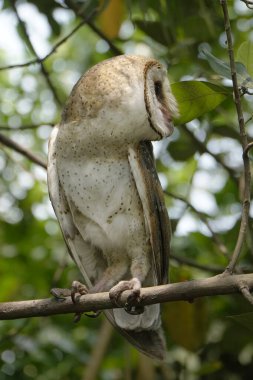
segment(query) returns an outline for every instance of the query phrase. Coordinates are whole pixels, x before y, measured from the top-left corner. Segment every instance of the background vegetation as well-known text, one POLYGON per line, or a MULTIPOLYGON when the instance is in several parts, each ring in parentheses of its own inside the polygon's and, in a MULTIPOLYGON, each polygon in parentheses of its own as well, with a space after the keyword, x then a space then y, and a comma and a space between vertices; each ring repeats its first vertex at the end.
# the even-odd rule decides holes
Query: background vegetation
MULTIPOLYGON (((174 92, 180 103, 181 117, 171 139, 154 145, 157 163, 174 232, 170 272, 171 282, 203 278, 222 272, 233 252, 238 236, 244 185, 242 151, 236 112, 232 94, 224 21, 220 1, 206 0, 179 1, 173 0, 144 0, 78 1, 64 0, 52 1, 40 0, 0 1, 0 133, 32 152, 43 162, 39 166, 8 146, 1 136, 0 165, 1 176, 0 187, 0 274, 1 278, 0 301, 8 301, 47 297, 52 286, 66 287, 79 277, 78 271, 68 257, 64 243, 48 197, 45 169, 47 142, 53 125, 59 121, 62 107, 73 85, 89 67, 120 52, 153 56, 167 65, 174 92), (68 36, 81 22, 81 26, 72 35, 68 36), (29 61, 34 63, 17 67, 29 61)), ((0 321, 0 379, 69 380, 163 379, 244 380, 252 378, 253 368, 253 335, 252 307, 243 297, 232 295, 197 299, 193 304, 182 302, 169 303, 163 306, 163 320, 168 346, 168 365, 158 366, 143 357, 106 324, 103 318, 93 319, 84 317, 75 325, 72 316, 60 316, 9 321, 0 321)), ((249 141, 253 138, 252 106, 253 46, 253 12, 248 1, 232 0, 228 3, 236 60, 244 64, 237 66, 240 89, 246 94, 241 97, 249 141)), ((240 261, 240 271, 252 272, 253 245, 252 216, 250 212, 250 222, 240 261)))

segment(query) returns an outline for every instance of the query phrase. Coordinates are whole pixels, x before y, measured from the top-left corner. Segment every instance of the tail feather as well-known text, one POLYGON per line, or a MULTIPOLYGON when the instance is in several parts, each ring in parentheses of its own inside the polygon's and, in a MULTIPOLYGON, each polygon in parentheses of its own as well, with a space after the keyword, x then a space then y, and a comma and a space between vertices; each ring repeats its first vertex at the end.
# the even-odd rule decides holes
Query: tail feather
POLYGON ((166 349, 166 345, 163 331, 161 328, 145 330, 146 329, 140 330, 131 330, 122 328, 117 325, 112 310, 108 310, 104 313, 108 319, 119 332, 133 345, 140 351, 146 355, 154 359, 163 360, 165 359, 166 349))

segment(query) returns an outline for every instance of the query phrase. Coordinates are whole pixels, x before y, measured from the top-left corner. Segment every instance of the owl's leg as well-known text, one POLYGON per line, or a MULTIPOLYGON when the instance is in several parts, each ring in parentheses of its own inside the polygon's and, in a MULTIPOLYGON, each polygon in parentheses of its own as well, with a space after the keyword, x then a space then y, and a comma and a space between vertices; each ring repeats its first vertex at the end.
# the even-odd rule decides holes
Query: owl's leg
POLYGON ((141 301, 140 292, 142 283, 145 279, 150 268, 150 264, 147 255, 142 251, 138 251, 133 256, 131 267, 132 280, 125 281, 121 281, 110 290, 109 294, 111 299, 113 299, 116 304, 119 298, 123 292, 127 290, 131 290, 131 292, 127 299, 127 301, 125 305, 125 309, 128 313, 133 314, 139 314, 143 312, 144 308, 137 304, 141 301))
POLYGON ((125 274, 127 272, 128 266, 127 260, 122 260, 122 257, 121 260, 116 259, 114 260, 110 260, 109 266, 107 268, 104 272, 101 277, 98 281, 89 291, 89 293, 94 293, 107 291, 112 288, 112 286, 120 280, 125 274))

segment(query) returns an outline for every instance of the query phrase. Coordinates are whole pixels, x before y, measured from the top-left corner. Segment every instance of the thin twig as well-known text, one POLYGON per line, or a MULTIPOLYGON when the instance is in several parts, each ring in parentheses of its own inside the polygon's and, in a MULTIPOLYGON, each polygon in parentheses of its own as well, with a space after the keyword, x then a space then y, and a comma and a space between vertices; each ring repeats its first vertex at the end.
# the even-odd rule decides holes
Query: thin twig
POLYGON ((200 264, 191 259, 174 254, 170 254, 170 258, 176 261, 181 264, 196 268, 201 270, 216 274, 219 274, 223 272, 224 270, 224 268, 220 266, 214 266, 210 265, 200 264))
MULTIPOLYGON (((87 20, 87 25, 101 38, 107 42, 109 46, 111 51, 116 55, 120 55, 124 53, 104 34, 97 26, 95 26, 94 24, 91 20, 87 20)), ((81 17, 84 18, 85 16, 83 13, 82 7, 72 0, 65 0, 65 4, 76 13, 76 15, 81 17)))
MULTIPOLYGON (((123 307, 132 291, 124 291, 117 301, 117 305, 111 300, 108 292, 104 293, 88 294, 81 296, 79 302, 73 304, 70 296, 61 301, 50 298, 46 299, 11 302, 4 302, 0 303, 0 320, 5 320, 34 317, 46 316, 60 314, 79 313, 110 309, 119 307, 123 307)), ((253 288, 253 273, 250 274, 234 275, 225 274, 219 275, 205 279, 158 286, 141 289, 141 296, 140 305, 146 305, 183 300, 186 301, 191 301, 196 298, 210 296, 240 293, 238 284, 242 282, 246 284, 251 291, 253 288)))
POLYGON ((0 126, 0 130, 5 131, 12 131, 14 132, 18 130, 23 130, 36 129, 40 127, 45 125, 46 126, 55 127, 53 126, 57 124, 56 122, 54 123, 44 123, 36 125, 24 125, 17 127, 13 127, 15 128, 3 125, 5 126, 0 126))
POLYGON ((46 162, 35 155, 28 150, 23 147, 15 142, 11 139, 7 137, 0 133, 0 143, 14 150, 27 158, 31 161, 40 166, 46 169, 48 167, 47 166, 46 162))
POLYGON ((250 142, 246 147, 244 150, 243 155, 243 159, 246 155, 247 157, 249 152, 253 147, 253 142, 250 142))
POLYGON ((193 206, 188 200, 181 196, 168 191, 164 191, 165 194, 181 201, 185 203, 192 211, 198 215, 201 220, 206 226, 210 232, 213 240, 224 256, 228 257, 228 251, 226 247, 223 243, 219 237, 213 230, 210 224, 204 215, 193 206))
POLYGON ((253 1, 247 0, 241 0, 244 4, 245 2, 245 4, 249 9, 253 9, 253 1))
POLYGON ((122 55, 123 53, 120 49, 116 47, 116 45, 112 43, 112 41, 108 38, 107 37, 101 30, 90 21, 86 23, 93 31, 94 32, 100 37, 107 42, 109 46, 111 51, 116 55, 122 55))
MULTIPOLYGON (((227 36, 228 51, 230 63, 231 74, 233 85, 234 98, 235 102, 238 120, 243 151, 247 149, 248 145, 248 141, 246 133, 243 113, 241 104, 240 93, 238 86, 236 69, 235 64, 233 47, 232 36, 229 17, 227 5, 227 0, 220 0, 223 12, 226 36, 227 36)), ((233 272, 241 252, 241 250, 245 241, 246 234, 248 227, 249 216, 250 200, 250 188, 251 180, 250 165, 250 161, 248 155, 244 153, 243 157, 244 169, 244 192, 242 214, 240 228, 235 248, 228 266, 227 265, 226 271, 230 273, 233 272)))
POLYGON ((238 184, 238 179, 233 169, 225 164, 223 160, 218 156, 220 155, 215 154, 207 148, 207 146, 201 141, 184 125, 183 129, 182 130, 193 140, 196 145, 199 152, 202 153, 207 153, 215 159, 217 163, 225 169, 236 184, 237 186, 238 184))
POLYGON ((246 125, 253 119, 253 115, 252 115, 245 121, 245 125, 246 125))
POLYGON ((0 71, 3 70, 7 70, 11 69, 24 67, 29 66, 33 64, 38 64, 43 62, 46 60, 57 51, 58 48, 63 44, 73 35, 86 23, 86 20, 82 20, 75 28, 63 38, 57 42, 47 54, 42 58, 37 57, 36 59, 31 60, 24 63, 11 65, 7 66, 0 67, 0 71))
POLYGON ((244 297, 249 303, 253 305, 253 297, 247 284, 242 281, 238 285, 239 289, 244 297))
POLYGON ((30 49, 39 61, 41 72, 43 75, 47 83, 53 94, 55 99, 61 107, 62 103, 53 84, 47 71, 44 65, 43 61, 41 61, 31 41, 28 33, 26 27, 25 23, 20 17, 18 11, 16 7, 16 0, 11 0, 10 3, 16 16, 19 23, 19 25, 25 37, 30 49))

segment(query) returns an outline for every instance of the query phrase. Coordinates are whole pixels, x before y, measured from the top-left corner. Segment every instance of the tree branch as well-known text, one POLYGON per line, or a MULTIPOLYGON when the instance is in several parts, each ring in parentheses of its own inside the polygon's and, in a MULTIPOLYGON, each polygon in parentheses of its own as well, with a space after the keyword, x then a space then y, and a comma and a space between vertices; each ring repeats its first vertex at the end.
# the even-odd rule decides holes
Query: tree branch
MULTIPOLYGON (((50 53, 46 54, 43 58, 40 58, 38 57, 32 60, 28 61, 24 63, 17 64, 0 67, 0 71, 5 70, 13 69, 18 68, 29 66, 33 64, 38 64, 43 62, 46 60, 57 51, 58 48, 64 43, 82 27, 86 22, 86 20, 82 20, 72 31, 63 38, 56 43, 49 52, 50 53)), ((90 15, 89 19, 91 17, 90 15)))
MULTIPOLYGON (((111 51, 116 55, 120 55, 124 53, 109 39, 107 37, 97 26, 95 26, 93 22, 90 19, 86 21, 87 25, 101 38, 107 42, 109 46, 111 51)), ((83 13, 82 6, 78 5, 75 1, 71 0, 65 0, 65 4, 71 9, 75 12, 76 15, 83 18, 83 20, 85 16, 83 13)))
POLYGON ((7 137, 0 133, 0 143, 12 149, 21 154, 27 158, 31 161, 40 166, 46 169, 48 167, 47 166, 46 162, 35 155, 28 150, 23 147, 15 142, 11 139, 7 137))
MULTIPOLYGON (((188 200, 181 196, 168 191, 164 191, 165 194, 181 201, 185 203, 187 207, 188 207, 196 214, 197 214, 201 221, 205 224, 212 236, 212 238, 214 242, 220 250, 225 257, 229 256, 228 255, 228 251, 226 247, 223 243, 218 235, 213 230, 210 224, 206 218, 204 214, 197 210, 188 200)), ((216 272, 214 273, 220 273, 218 272, 220 271, 216 272)))
POLYGON ((196 262, 195 261, 185 257, 183 257, 179 255, 174 254, 170 254, 170 258, 176 261, 181 264, 192 267, 198 269, 216 274, 219 274, 223 272, 224 270, 224 268, 220 266, 210 265, 201 264, 196 262))
POLYGON ((57 122, 53 123, 45 123, 30 125, 24 125, 17 127, 10 127, 5 125, 1 126, 0 125, 0 130, 5 131, 14 131, 21 130, 36 129, 42 126, 42 125, 54 127, 57 123, 57 122))
POLYGON ((215 154, 209 150, 205 144, 201 141, 184 125, 182 131, 188 135, 193 141, 196 145, 199 152, 202 153, 206 153, 213 157, 217 163, 225 169, 236 184, 238 185, 238 179, 237 179, 235 171, 230 167, 223 162, 223 160, 218 156, 220 155, 215 154))
MULTIPOLYGON (((147 305, 181 300, 190 301, 200 297, 240 293, 240 284, 243 283, 247 286, 249 290, 253 289, 253 274, 233 275, 224 274, 200 280, 196 280, 141 289, 141 305, 147 305)), ((69 296, 63 302, 52 298, 45 299, 11 302, 6 302, 0 303, 0 320, 7 320, 23 318, 47 316, 59 314, 79 313, 109 309, 118 308, 109 297, 109 292, 104 293, 88 294, 80 297, 80 301, 74 304, 69 296)), ((117 302, 119 303, 120 307, 124 306, 131 291, 125 291, 117 302)))
POLYGON ((39 57, 30 39, 29 35, 27 31, 25 22, 21 19, 17 10, 16 5, 16 0, 11 0, 10 3, 14 12, 16 16, 20 27, 26 39, 26 41, 31 51, 36 57, 37 60, 40 65, 41 71, 47 83, 53 94, 55 99, 61 107, 62 103, 53 84, 45 67, 43 63, 39 57))
MULTIPOLYGON (((236 107, 237 114, 240 132, 241 140, 243 151, 247 150, 248 146, 248 141, 245 128, 245 123, 242 109, 240 93, 238 86, 236 69, 235 64, 233 46, 231 29, 227 5, 227 0, 220 0, 222 8, 224 18, 225 30, 227 38, 228 51, 230 63, 231 74, 233 85, 234 99, 236 107)), ((249 216, 250 200, 250 188, 251 180, 250 163, 249 158, 247 154, 243 154, 244 172, 244 195, 242 213, 240 228, 236 244, 230 261, 226 269, 227 272, 232 273, 234 270, 239 257, 241 252, 242 247, 245 241, 246 234, 248 227, 249 216)))
POLYGON ((247 284, 242 281, 242 282, 239 283, 239 288, 242 294, 247 301, 252 305, 253 305, 253 297, 247 284))
POLYGON ((253 9, 253 1, 247 0, 241 0, 244 4, 245 2, 245 4, 249 9, 253 9))

